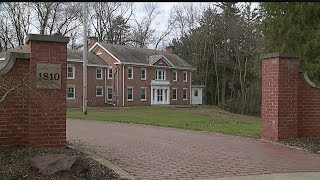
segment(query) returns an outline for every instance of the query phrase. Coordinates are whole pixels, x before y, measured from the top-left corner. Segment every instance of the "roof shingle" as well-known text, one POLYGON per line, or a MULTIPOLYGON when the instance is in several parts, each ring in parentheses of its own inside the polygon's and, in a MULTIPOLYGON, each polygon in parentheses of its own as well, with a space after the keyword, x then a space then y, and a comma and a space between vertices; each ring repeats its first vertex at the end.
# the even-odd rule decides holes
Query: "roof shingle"
POLYGON ((151 57, 155 55, 162 55, 164 56, 176 67, 192 69, 195 68, 192 66, 184 60, 175 54, 168 53, 164 51, 140 48, 127 46, 112 44, 105 43, 103 42, 99 42, 99 44, 109 51, 112 54, 119 60, 124 63, 136 63, 149 65, 150 61, 149 62, 149 57, 151 57))

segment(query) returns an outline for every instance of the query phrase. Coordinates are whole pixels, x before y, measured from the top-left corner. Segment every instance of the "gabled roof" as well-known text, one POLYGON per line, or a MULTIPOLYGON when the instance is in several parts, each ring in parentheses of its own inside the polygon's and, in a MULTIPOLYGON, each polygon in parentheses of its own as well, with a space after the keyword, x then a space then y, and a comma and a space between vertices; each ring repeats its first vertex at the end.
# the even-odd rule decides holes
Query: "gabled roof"
POLYGON ((162 63, 163 60, 163 63, 170 67, 174 67, 174 66, 165 56, 161 54, 162 55, 152 55, 148 57, 149 59, 149 63, 150 65, 154 65, 158 62, 162 63))
POLYGON ((102 42, 100 42, 94 45, 100 44, 98 45, 100 45, 105 49, 107 50, 120 61, 125 64, 137 64, 150 65, 150 57, 158 57, 154 55, 160 55, 164 57, 176 68, 195 69, 195 68, 188 63, 177 55, 162 51, 135 47, 119 45, 114 44, 110 44, 102 42))
MULTIPOLYGON (((67 51, 67 55, 68 61, 71 60, 77 62, 82 62, 83 56, 83 51, 81 50, 76 50, 68 49, 67 51)), ((102 65, 107 66, 107 63, 94 53, 92 52, 88 52, 88 64, 93 65, 102 65)), ((25 54, 29 53, 29 46, 27 45, 23 45, 12 49, 10 49, 4 52, 0 53, 0 59, 6 56, 6 54, 11 53, 9 52, 27 53, 25 54)), ((1 64, 1 60, 0 62, 1 64)))
MULTIPOLYGON (((83 51, 81 50, 76 50, 68 49, 67 52, 67 56, 69 60, 74 60, 82 62, 83 56, 83 51)), ((92 52, 88 52, 88 64, 101 65, 107 65, 107 63, 94 53, 92 52)))

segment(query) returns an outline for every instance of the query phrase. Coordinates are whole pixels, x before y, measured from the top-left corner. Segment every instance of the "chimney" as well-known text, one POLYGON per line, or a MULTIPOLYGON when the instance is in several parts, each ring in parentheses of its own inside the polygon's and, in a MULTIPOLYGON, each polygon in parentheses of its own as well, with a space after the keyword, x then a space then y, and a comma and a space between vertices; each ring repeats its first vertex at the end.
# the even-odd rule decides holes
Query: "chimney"
POLYGON ((175 54, 175 47, 173 46, 167 46, 166 48, 166 52, 173 54, 175 54))
POLYGON ((89 37, 88 40, 89 38, 88 48, 90 48, 98 41, 98 37, 89 37))

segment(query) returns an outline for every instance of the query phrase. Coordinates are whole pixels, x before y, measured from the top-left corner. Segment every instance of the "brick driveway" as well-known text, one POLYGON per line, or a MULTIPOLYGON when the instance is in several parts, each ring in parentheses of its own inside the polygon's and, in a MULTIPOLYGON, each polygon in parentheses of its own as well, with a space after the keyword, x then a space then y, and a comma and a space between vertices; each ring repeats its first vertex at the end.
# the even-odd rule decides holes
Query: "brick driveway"
POLYGON ((67 135, 68 141, 78 144, 81 143, 93 150, 98 154, 108 159, 117 161, 118 165, 135 177, 143 179, 205 179, 209 178, 274 173, 280 173, 320 171, 320 156, 279 145, 248 138, 231 136, 184 130, 130 124, 112 123, 99 121, 67 120, 67 135))

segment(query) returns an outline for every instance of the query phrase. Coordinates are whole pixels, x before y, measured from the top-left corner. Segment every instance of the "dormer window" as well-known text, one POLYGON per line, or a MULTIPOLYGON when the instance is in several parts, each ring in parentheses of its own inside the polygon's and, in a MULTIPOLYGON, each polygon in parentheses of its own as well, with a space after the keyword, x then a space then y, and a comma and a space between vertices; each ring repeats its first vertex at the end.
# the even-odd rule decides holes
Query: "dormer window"
POLYGON ((101 55, 102 53, 103 52, 99 51, 95 54, 97 55, 101 55))

